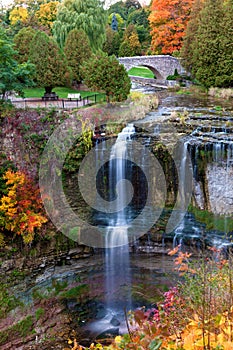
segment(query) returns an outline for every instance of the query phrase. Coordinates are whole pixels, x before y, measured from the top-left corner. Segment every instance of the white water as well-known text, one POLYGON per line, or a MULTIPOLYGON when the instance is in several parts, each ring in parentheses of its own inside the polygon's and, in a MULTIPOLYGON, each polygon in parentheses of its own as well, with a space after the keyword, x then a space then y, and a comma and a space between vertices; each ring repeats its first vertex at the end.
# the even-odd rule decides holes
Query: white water
MULTIPOLYGON (((128 217, 129 213, 126 211, 125 204, 130 202, 132 188, 129 186, 129 182, 126 179, 127 165, 127 159, 128 145, 135 130, 133 124, 128 124, 119 135, 111 151, 109 167, 109 174, 110 178, 109 187, 110 194, 112 197, 116 197, 116 206, 117 210, 114 217, 109 221, 105 241, 106 247, 105 252, 106 274, 106 285, 107 307, 112 309, 117 308, 117 294, 122 286, 125 286, 124 295, 126 309, 131 307, 131 294, 130 287, 131 283, 130 272, 129 254, 128 235, 128 217)), ((131 174, 127 174, 129 179, 131 174)))

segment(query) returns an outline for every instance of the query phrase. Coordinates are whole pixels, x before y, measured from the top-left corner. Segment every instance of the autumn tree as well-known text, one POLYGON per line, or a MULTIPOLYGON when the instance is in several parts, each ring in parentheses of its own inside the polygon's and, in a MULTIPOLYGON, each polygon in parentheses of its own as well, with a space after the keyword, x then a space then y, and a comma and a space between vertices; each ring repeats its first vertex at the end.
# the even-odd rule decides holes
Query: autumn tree
POLYGON ((64 52, 67 59, 67 63, 70 68, 71 68, 72 72, 73 79, 78 83, 80 83, 82 79, 81 73, 81 69, 80 68, 83 62, 84 62, 90 58, 92 53, 88 37, 86 33, 81 29, 81 30, 74 29, 69 32, 69 33, 66 40, 64 48, 64 52))
POLYGON ((152 39, 151 46, 152 52, 158 54, 171 54, 175 51, 179 51, 181 49, 184 32, 187 26, 190 17, 190 13, 192 6, 194 0, 153 0, 151 7, 151 13, 149 17, 151 32, 152 39))
POLYGON ((24 243, 32 243, 36 230, 40 228, 47 220, 43 213, 43 208, 39 190, 33 183, 32 180, 27 177, 25 173, 18 171, 7 170, 3 178, 6 182, 6 194, 3 195, 0 200, 0 224, 1 230, 12 232, 13 234, 22 236, 24 243))
POLYGON ((8 92, 13 90, 17 92, 18 94, 23 95, 23 89, 33 85, 33 80, 34 65, 27 62, 25 63, 19 64, 15 59, 16 52, 13 48, 13 42, 8 38, 4 29, 0 27, 0 94, 2 99, 8 98, 7 97, 8 92))
POLYGON ((56 19, 57 14, 57 10, 59 3, 58 1, 49 1, 51 2, 41 4, 39 9, 35 14, 41 24, 51 29, 53 23, 56 19))
POLYGON ((60 47, 63 48, 67 37, 69 32, 73 29, 83 29, 86 33, 89 39, 92 50, 95 51, 101 49, 103 44, 105 40, 105 29, 107 21, 107 16, 102 4, 101 0, 89 0, 88 2, 84 0, 64 0, 64 2, 59 6, 58 11, 57 18, 53 26, 53 33, 56 40, 60 47))
POLYGON ((107 56, 107 54, 102 53, 98 53, 95 57, 84 63, 83 67, 84 83, 91 89, 106 93, 107 102, 116 101, 122 101, 126 99, 130 91, 131 83, 130 79, 125 69, 114 56, 107 56))
POLYGON ((10 12, 9 18, 10 20, 11 25, 15 25, 18 22, 26 23, 29 16, 27 8, 22 7, 18 6, 16 7, 14 7, 10 12))
POLYGON ((38 86, 45 88, 46 93, 51 93, 52 89, 57 86, 63 86, 69 84, 71 75, 70 74, 65 57, 55 41, 43 32, 38 31, 31 41, 29 56, 30 61, 35 64, 36 70, 36 82, 38 86))
POLYGON ((16 58, 19 63, 27 62, 29 57, 29 50, 31 42, 33 38, 37 31, 30 27, 24 27, 14 36, 14 40, 13 40, 15 45, 14 46, 17 51, 16 58))

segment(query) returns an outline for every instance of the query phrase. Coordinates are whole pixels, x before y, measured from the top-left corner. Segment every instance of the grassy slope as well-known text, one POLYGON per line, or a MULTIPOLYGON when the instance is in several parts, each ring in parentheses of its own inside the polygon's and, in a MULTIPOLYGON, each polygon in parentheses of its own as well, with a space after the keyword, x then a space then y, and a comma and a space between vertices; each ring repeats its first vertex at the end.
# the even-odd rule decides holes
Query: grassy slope
POLYGON ((154 78, 154 75, 152 71, 145 67, 135 67, 131 68, 128 72, 129 75, 142 77, 147 78, 154 78))

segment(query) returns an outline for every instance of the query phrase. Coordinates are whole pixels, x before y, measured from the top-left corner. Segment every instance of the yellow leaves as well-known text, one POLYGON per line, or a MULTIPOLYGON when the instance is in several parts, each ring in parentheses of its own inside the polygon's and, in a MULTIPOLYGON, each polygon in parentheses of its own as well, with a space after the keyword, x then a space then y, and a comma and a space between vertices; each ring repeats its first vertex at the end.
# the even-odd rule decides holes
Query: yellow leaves
POLYGON ((0 203, 0 210, 2 213, 3 229, 10 231, 23 236, 24 243, 29 243, 33 240, 36 228, 40 228, 48 219, 41 213, 42 205, 38 190, 29 178, 27 178, 25 174, 19 171, 15 172, 8 170, 3 177, 6 181, 8 188, 8 193, 1 198, 0 203))
POLYGON ((52 26, 54 21, 55 21, 57 13, 57 10, 59 3, 58 1, 51 1, 47 3, 45 3, 40 5, 40 9, 36 12, 36 16, 40 22, 44 25, 48 26, 50 29, 52 26))
POLYGON ((115 338, 115 342, 117 345, 121 343, 122 339, 122 336, 116 336, 115 338))
POLYGON ((14 25, 19 21, 25 23, 27 23, 26 22, 28 18, 28 12, 26 8, 22 7, 14 7, 10 14, 9 18, 12 25, 14 25))

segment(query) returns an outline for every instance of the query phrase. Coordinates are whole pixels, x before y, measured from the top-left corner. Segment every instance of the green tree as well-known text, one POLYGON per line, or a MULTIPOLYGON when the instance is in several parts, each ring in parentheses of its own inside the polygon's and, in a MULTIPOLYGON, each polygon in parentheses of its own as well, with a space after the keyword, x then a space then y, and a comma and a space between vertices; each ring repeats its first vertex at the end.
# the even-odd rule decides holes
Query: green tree
POLYGON ((52 89, 57 86, 67 85, 70 81, 71 76, 66 61, 65 57, 55 41, 43 32, 37 32, 31 42, 29 56, 30 61, 35 64, 36 68, 36 82, 38 86, 45 88, 46 93, 51 93, 52 89))
POLYGON ((181 55, 184 59, 183 64, 188 71, 191 71, 191 68, 193 64, 193 53, 194 49, 197 44, 196 39, 197 32, 200 22, 200 14, 203 4, 203 0, 195 0, 192 9, 189 22, 188 23, 185 36, 183 41, 183 45, 181 51, 181 55))
POLYGON ((131 24, 126 28, 123 39, 123 41, 120 46, 119 53, 119 55, 123 57, 124 56, 129 57, 139 55, 141 52, 141 46, 138 35, 136 29, 135 25, 131 24))
POLYGON ((15 59, 16 52, 13 48, 13 42, 9 40, 4 29, 0 27, 0 91, 1 99, 7 98, 7 93, 12 90, 16 91, 18 94, 23 95, 23 89, 33 85, 33 79, 34 65, 27 62, 25 63, 19 64, 15 59))
POLYGON ((88 36, 92 50, 97 51, 102 48, 102 46, 105 40, 105 29, 107 21, 107 17, 106 12, 103 8, 103 3, 99 0, 89 0, 88 2, 84 0, 65 0, 60 6, 58 10, 57 18, 53 25, 53 34, 61 49, 64 45, 69 32, 73 29, 83 29, 88 36))
POLYGON ((28 60, 30 44, 36 32, 33 28, 29 27, 24 27, 14 36, 14 40, 15 48, 17 51, 17 53, 16 58, 19 63, 27 62, 28 60))
POLYGON ((120 45, 120 37, 119 33, 115 31, 108 25, 106 29, 106 40, 103 46, 103 51, 106 52, 109 56, 113 55, 118 56, 119 49, 120 45))
POLYGON ((223 25, 223 31, 220 46, 220 50, 222 54, 220 55, 218 63, 219 73, 218 77, 216 79, 216 85, 224 87, 232 87, 233 85, 233 28, 233 0, 228 0, 224 5, 224 11, 225 15, 222 19, 223 25))
POLYGON ((124 40, 121 44, 119 50, 119 56, 122 57, 131 57, 133 56, 129 41, 128 40, 124 40))
POLYGON ((120 1, 116 2, 117 3, 111 5, 108 11, 109 14, 111 14, 115 13, 120 15, 123 20, 127 20, 127 18, 128 12, 124 2, 123 1, 120 1))
MULTIPOLYGON (((196 39, 194 43, 192 63, 191 71, 198 81, 208 88, 211 86, 226 86, 232 84, 232 64, 233 60, 232 41, 232 36, 228 35, 225 28, 226 22, 226 18, 228 17, 227 10, 228 6, 225 6, 222 0, 206 0, 200 13, 200 17, 196 34, 196 39), (227 58, 225 55, 225 50, 227 53, 227 58)), ((231 23, 232 25, 232 18, 231 23)))
POLYGON ((141 8, 141 5, 139 1, 137 0, 126 0, 125 5, 125 6, 127 9, 128 14, 132 12, 141 8))
POLYGON ((82 63, 89 59, 92 53, 88 37, 86 33, 82 30, 73 29, 69 33, 66 40, 64 48, 64 52, 67 59, 68 66, 71 68, 72 72, 73 79, 78 83, 80 83, 82 79, 82 77, 80 67, 82 63))
POLYGON ((131 83, 130 79, 125 69, 114 56, 107 56, 107 54, 102 53, 98 53, 98 55, 86 62, 85 62, 83 66, 84 82, 88 87, 94 90, 101 91, 106 93, 107 102, 116 101, 122 101, 126 99, 130 91, 131 83))

